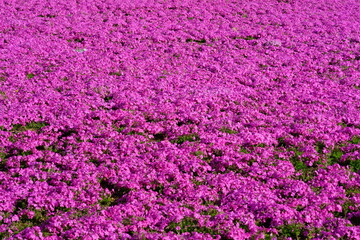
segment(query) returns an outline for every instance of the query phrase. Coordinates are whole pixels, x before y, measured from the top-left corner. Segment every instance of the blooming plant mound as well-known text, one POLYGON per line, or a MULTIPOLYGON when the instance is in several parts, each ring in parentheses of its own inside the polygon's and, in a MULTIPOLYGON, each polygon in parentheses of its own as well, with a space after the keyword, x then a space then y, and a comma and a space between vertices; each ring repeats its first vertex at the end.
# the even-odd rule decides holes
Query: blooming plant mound
POLYGON ((196 1, 114 0, 21 1, 5 0, 0 3, 0 239, 301 239, 360 239, 360 0, 200 0, 196 1))

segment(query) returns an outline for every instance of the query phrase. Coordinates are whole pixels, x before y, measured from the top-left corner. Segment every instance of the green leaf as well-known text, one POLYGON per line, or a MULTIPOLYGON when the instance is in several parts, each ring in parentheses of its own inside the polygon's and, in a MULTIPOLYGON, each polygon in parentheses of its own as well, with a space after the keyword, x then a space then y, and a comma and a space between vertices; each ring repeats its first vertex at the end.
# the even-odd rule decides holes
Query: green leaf
POLYGON ((25 76, 29 79, 35 78, 34 77, 36 76, 32 73, 30 73, 25 76))

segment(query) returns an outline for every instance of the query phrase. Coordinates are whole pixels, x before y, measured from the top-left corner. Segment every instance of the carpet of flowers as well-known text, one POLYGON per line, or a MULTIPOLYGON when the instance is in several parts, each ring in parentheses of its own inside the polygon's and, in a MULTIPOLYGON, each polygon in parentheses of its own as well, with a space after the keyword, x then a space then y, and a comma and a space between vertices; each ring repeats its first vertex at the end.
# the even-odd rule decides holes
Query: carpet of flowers
POLYGON ((146 0, 30 0, 26 1, 4 0, 0 4, 0 239, 263 239, 360 239, 360 1, 354 0, 146 0))

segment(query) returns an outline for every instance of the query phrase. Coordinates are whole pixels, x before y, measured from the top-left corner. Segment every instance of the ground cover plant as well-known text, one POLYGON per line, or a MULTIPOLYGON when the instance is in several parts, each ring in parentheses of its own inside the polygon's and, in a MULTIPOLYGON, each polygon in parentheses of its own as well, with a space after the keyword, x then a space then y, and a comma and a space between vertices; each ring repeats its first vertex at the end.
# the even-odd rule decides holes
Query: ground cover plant
POLYGON ((360 239, 360 34, 360 2, 355 0, 290 0, 176 1, 112 0, 22 1, 5 0, 0 3, 0 239, 316 239, 360 239))

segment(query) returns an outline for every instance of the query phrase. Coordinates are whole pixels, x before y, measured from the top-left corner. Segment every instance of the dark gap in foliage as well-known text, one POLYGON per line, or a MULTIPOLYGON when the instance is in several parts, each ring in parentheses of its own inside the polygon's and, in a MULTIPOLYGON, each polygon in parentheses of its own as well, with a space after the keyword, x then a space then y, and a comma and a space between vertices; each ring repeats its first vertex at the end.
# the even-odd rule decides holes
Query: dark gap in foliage
POLYGON ((164 189, 164 185, 156 181, 152 182, 152 187, 150 189, 158 193, 159 194, 163 194, 164 189))
POLYGON ((120 125, 119 127, 113 126, 113 127, 117 132, 121 133, 126 127, 126 125, 120 125))
POLYGON ((61 130, 59 131, 63 133, 58 137, 59 140, 63 138, 71 136, 72 134, 76 134, 79 132, 73 129, 67 129, 65 130, 61 130))
POLYGON ((259 67, 262 68, 268 68, 270 66, 263 64, 259 64, 259 67))
POLYGON ((30 150, 27 151, 19 150, 20 151, 18 155, 23 156, 28 156, 33 154, 34 153, 30 150))
POLYGON ((155 137, 153 139, 158 142, 163 141, 166 139, 167 135, 166 133, 159 133, 152 135, 155 137))
POLYGON ((82 43, 86 40, 83 38, 76 38, 72 40, 75 42, 82 43))
POLYGON ((219 200, 214 200, 216 201, 210 200, 206 200, 203 198, 201 198, 202 202, 201 205, 208 206, 219 206, 221 205, 221 201, 219 200))
POLYGON ((298 137, 302 134, 295 132, 289 132, 291 133, 288 133, 294 137, 298 137))
POLYGON ((18 173, 15 173, 11 176, 14 178, 15 178, 22 176, 18 173))
POLYGON ((22 160, 20 162, 20 168, 23 169, 28 167, 28 163, 26 161, 22 160))
POLYGON ((4 153, 0 152, 0 171, 5 171, 3 172, 7 171, 7 168, 6 163, 7 161, 6 156, 8 156, 4 153))
POLYGON ((157 119, 149 115, 147 115, 144 117, 146 122, 156 122, 154 123, 158 122, 161 122, 163 120, 161 119, 157 119))
POLYGON ((57 146, 53 144, 54 145, 50 145, 46 150, 48 150, 52 152, 60 154, 61 156, 65 156, 67 154, 65 149, 62 149, 57 146))
POLYGON ((206 40, 205 39, 201 39, 199 40, 194 40, 194 42, 201 43, 206 43, 206 40))
POLYGON ((22 210, 26 208, 27 208, 28 204, 28 200, 26 199, 18 199, 17 201, 16 199, 15 208, 16 208, 15 212, 21 211, 22 210))
POLYGON ((247 40, 255 40, 260 39, 260 36, 254 35, 248 35, 250 36, 242 37, 242 39, 247 40))
POLYGON ((277 148, 284 147, 282 148, 287 148, 288 144, 286 143, 285 138, 282 137, 277 139, 278 143, 278 145, 276 146, 277 148))
POLYGON ((40 151, 47 151, 45 150, 49 151, 60 154, 60 155, 64 156, 66 155, 66 151, 63 149, 61 149, 57 146, 53 144, 48 147, 47 147, 43 145, 37 146, 36 149, 40 151))
MULTIPOLYGON (((248 177, 250 176, 249 172, 243 169, 240 169, 237 165, 233 164, 224 168, 227 169, 224 172, 216 171, 216 173, 225 174, 231 172, 233 172, 239 174, 244 177, 248 177)), ((248 163, 248 164, 251 168, 252 163, 250 160, 248 163)))
POLYGON ((186 38, 186 42, 188 43, 191 42, 195 42, 201 44, 207 43, 206 42, 206 40, 204 39, 196 40, 188 38, 187 40, 186 38))
POLYGON ((335 60, 333 57, 332 59, 329 63, 329 65, 335 66, 333 65, 339 65, 340 64, 340 60, 335 61, 335 60))
MULTIPOLYGON (((56 186, 54 187, 58 186, 58 185, 57 181, 50 177, 50 178, 47 179, 46 182, 49 186, 56 186)), ((57 168, 58 167, 60 170, 63 165, 59 164, 55 164, 57 168)))
POLYGON ((317 152, 320 154, 323 154, 324 152, 324 148, 325 150, 326 146, 323 142, 317 142, 315 147, 317 152))
POLYGON ((63 90, 63 87, 57 87, 56 89, 55 87, 55 91, 59 92, 59 93, 63 92, 64 88, 63 90))
POLYGON ((88 161, 92 163, 97 167, 99 167, 102 162, 97 159, 91 159, 88 161))
POLYGON ((224 155, 224 152, 221 150, 217 149, 213 149, 212 152, 215 157, 220 157, 224 155))
POLYGON ((297 207, 296 205, 296 210, 300 212, 306 209, 304 208, 306 207, 299 205, 297 207))
POLYGON ((122 73, 120 72, 110 72, 109 75, 114 76, 122 76, 122 73))
POLYGON ((107 179, 103 179, 100 181, 100 185, 103 189, 107 189, 111 192, 112 192, 111 196, 114 200, 113 201, 109 206, 113 206, 117 204, 118 203, 125 203, 126 201, 126 199, 122 197, 124 196, 131 191, 131 189, 127 187, 120 187, 112 183, 108 180, 107 179))
POLYGON ((113 154, 112 153, 108 148, 102 151, 103 153, 104 154, 109 155, 113 154))
POLYGON ((351 128, 352 127, 360 129, 360 125, 356 125, 352 123, 347 123, 349 122, 342 121, 342 122, 337 125, 339 125, 343 127, 350 127, 351 128))
POLYGON ((256 222, 256 225, 260 227, 270 228, 272 222, 272 218, 266 218, 265 221, 260 221, 256 222))
MULTIPOLYGON (((0 155, 0 156, 3 160, 2 163, 5 164, 5 161, 9 158, 15 156, 28 156, 33 154, 33 152, 31 150, 25 151, 21 149, 16 148, 12 148, 7 152, 9 153, 4 153, 0 155)), ((20 164, 22 165, 20 166, 25 167, 26 163, 24 162, 20 164)))
POLYGON ((61 171, 69 170, 69 166, 66 165, 61 163, 55 163, 54 165, 61 171))
POLYGON ((194 122, 192 120, 188 119, 187 120, 181 121, 180 120, 177 124, 178 127, 179 125, 179 127, 183 125, 187 125, 194 124, 194 122))
POLYGON ((47 14, 45 15, 39 15, 36 17, 47 18, 55 18, 56 16, 57 15, 47 14))
POLYGON ((349 219, 351 223, 355 226, 360 226, 360 216, 353 216, 349 219))
POLYGON ((340 161, 340 159, 331 159, 330 161, 330 165, 336 164, 336 163, 340 165, 341 166, 348 166, 350 167, 350 171, 357 173, 360 171, 360 159, 353 160, 347 159, 343 161, 340 161))

